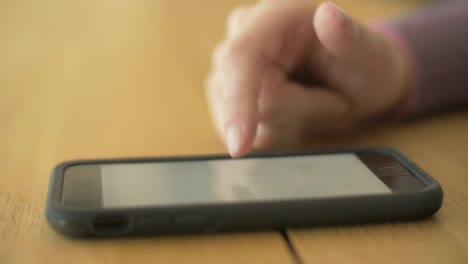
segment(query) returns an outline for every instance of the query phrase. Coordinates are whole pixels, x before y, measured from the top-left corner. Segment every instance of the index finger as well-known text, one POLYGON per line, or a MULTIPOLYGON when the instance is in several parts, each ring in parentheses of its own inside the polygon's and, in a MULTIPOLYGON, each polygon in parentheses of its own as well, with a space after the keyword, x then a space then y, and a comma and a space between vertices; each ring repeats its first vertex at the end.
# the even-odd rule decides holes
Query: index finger
POLYGON ((304 18, 304 12, 311 14, 310 10, 305 10, 304 6, 312 8, 306 1, 281 2, 268 0, 261 3, 249 11, 249 18, 247 22, 242 24, 242 28, 238 30, 230 30, 236 34, 229 36, 227 40, 216 53, 214 60, 215 66, 223 81, 219 82, 221 86, 215 89, 221 89, 221 97, 223 108, 223 127, 230 154, 235 158, 248 152, 254 140, 258 121, 258 99, 261 89, 265 89, 263 79, 268 78, 267 73, 271 67, 280 68, 287 73, 289 65, 281 65, 279 58, 286 41, 295 41, 285 39, 286 31, 292 28, 290 23, 298 23, 298 18, 304 18))

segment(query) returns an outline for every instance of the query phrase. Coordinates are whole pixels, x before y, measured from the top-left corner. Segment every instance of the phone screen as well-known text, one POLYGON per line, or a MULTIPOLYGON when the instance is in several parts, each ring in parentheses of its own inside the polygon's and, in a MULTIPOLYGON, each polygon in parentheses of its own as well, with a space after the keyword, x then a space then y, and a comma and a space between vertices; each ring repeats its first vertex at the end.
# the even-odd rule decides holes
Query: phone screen
POLYGON ((104 208, 188 205, 194 204, 251 202, 296 199, 303 199, 392 193, 391 189, 365 165, 357 155, 353 153, 336 154, 261 158, 207 160, 201 161, 189 161, 142 163, 105 164, 99 165, 101 177, 101 203, 104 208))

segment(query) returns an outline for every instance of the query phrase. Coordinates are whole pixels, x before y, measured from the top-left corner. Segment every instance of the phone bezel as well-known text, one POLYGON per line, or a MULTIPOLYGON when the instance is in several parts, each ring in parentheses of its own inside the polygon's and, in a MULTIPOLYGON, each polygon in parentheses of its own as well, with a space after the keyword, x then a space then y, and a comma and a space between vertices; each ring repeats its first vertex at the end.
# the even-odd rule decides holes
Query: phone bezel
MULTIPOLYGON (((78 207, 96 207, 103 208, 102 203, 101 173, 100 166, 107 164, 112 164, 153 163, 174 163, 188 161, 230 160, 230 156, 200 156, 195 159, 191 157, 178 157, 169 161, 166 159, 151 159, 143 162, 139 159, 122 162, 118 160, 107 161, 99 163, 93 163, 69 166, 63 169, 63 178, 62 201, 65 206, 78 207)), ((414 175, 400 162, 393 156, 379 152, 366 152, 363 151, 359 152, 342 152, 338 154, 356 154, 356 156, 372 173, 393 192, 407 192, 416 191, 425 188, 425 184, 414 175), (381 168, 387 168, 401 169, 398 171, 385 172, 381 168)), ((266 159, 288 157, 296 157, 324 155, 332 155, 338 153, 323 154, 298 153, 290 154, 286 155, 252 155, 240 159, 266 159)))

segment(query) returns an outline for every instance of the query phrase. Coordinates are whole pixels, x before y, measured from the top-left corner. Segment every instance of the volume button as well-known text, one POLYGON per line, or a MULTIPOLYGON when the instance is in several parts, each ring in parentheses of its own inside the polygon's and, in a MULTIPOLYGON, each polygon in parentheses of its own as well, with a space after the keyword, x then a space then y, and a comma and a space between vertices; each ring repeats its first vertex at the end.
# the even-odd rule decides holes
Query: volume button
POLYGON ((181 216, 175 216, 174 221, 175 225, 181 226, 192 227, 203 227, 207 225, 209 221, 207 217, 203 215, 183 215, 181 216))
POLYGON ((147 216, 143 216, 138 219, 137 224, 141 226, 148 227, 160 227, 167 226, 171 224, 171 218, 167 216, 159 216, 153 215, 149 215, 147 216))

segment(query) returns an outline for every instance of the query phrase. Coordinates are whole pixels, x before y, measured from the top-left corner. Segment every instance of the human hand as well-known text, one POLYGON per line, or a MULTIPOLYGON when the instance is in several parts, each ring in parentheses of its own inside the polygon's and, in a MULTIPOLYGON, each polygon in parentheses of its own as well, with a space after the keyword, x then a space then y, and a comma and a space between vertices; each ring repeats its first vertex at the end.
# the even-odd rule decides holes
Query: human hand
POLYGON ((217 131, 227 144, 231 156, 238 157, 247 153, 252 147, 261 148, 278 145, 288 145, 313 135, 335 133, 349 130, 366 121, 393 111, 404 97, 409 80, 409 67, 401 49, 387 35, 357 22, 332 3, 328 2, 315 6, 304 0, 287 1, 265 0, 255 5, 235 10, 229 17, 227 37, 213 54, 213 68, 207 82, 207 95, 210 108, 217 131))

